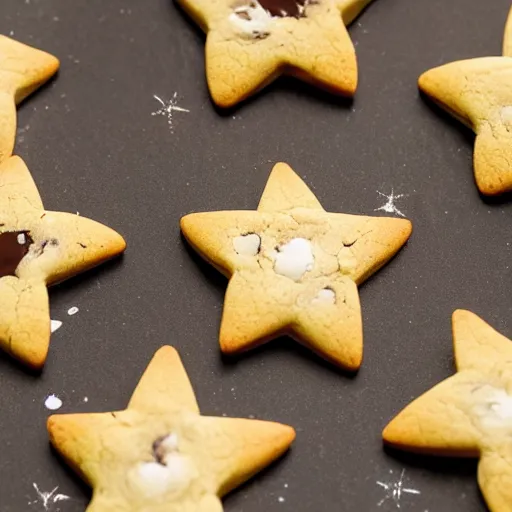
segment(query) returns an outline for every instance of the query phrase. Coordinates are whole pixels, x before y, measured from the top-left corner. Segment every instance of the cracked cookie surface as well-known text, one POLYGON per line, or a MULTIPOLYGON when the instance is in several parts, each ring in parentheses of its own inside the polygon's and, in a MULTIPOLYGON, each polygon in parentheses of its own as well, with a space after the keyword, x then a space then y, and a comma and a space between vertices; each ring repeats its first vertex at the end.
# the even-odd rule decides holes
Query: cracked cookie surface
POLYGON ((308 187, 286 164, 280 163, 274 167, 256 211, 232 211, 189 214, 181 219, 181 228, 185 237, 199 254, 229 278, 220 331, 220 344, 223 352, 228 353, 243 351, 283 334, 289 334, 325 358, 349 370, 356 370, 362 362, 362 321, 357 286, 392 258, 407 240, 412 228, 409 220, 381 217, 370 217, 326 212, 308 187))
POLYGON ((110 228, 81 216, 59 212, 45 211, 35 184, 24 162, 18 157, 10 157, 0 165, 0 348, 26 365, 37 369, 43 366, 48 353, 50 337, 50 319, 47 286, 57 283, 100 264, 122 252, 126 245, 122 237, 110 228))
POLYGON ((272 422, 230 418, 201 416, 193 391, 177 352, 167 345, 157 352, 140 381, 126 410, 110 413, 54 415, 47 420, 51 443, 67 462, 95 490, 87 512, 222 512, 220 498, 241 484, 282 455, 294 440, 295 432, 292 427, 272 422))
POLYGON ((496 331, 476 315, 468 311, 458 310, 452 315, 455 358, 457 373, 439 384, 409 405, 384 429, 383 436, 385 443, 399 449, 420 453, 427 453, 452 457, 456 456, 480 458, 478 469, 478 482, 491 512, 512 511, 512 342, 496 331))
POLYGON ((419 88, 442 108, 474 131, 476 135, 473 162, 476 185, 482 194, 489 195, 501 194, 512 190, 512 10, 506 25, 503 47, 503 56, 478 58, 454 62, 426 71, 419 79, 419 88))
POLYGON ((264 87, 282 74, 292 75, 338 94, 353 96, 357 86, 357 65, 354 47, 346 28, 372 0, 179 0, 180 4, 207 34, 206 47, 206 70, 208 85, 214 102, 221 107, 233 106, 264 87))
POLYGON ((59 67, 59 61, 54 56, 21 43, 0 34, 0 163, 12 154, 15 142, 16 128, 16 106, 37 89, 56 73, 59 67))

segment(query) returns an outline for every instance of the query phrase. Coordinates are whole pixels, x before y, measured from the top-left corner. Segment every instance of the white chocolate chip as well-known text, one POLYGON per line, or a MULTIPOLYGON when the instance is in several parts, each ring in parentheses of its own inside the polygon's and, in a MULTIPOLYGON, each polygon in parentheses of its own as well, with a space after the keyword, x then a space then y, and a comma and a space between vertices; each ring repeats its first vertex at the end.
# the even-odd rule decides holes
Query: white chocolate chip
POLYGON ((63 323, 61 321, 52 319, 51 322, 51 333, 53 333, 56 331, 61 327, 63 323))
POLYGON ((311 303, 316 304, 335 304, 336 300, 336 295, 334 291, 330 288, 322 288, 318 293, 311 303))
POLYGON ((241 255, 250 256, 254 256, 258 254, 260 249, 261 241, 260 237, 254 233, 250 233, 252 234, 241 235, 233 239, 233 245, 236 252, 241 255))
POLYGON ((24 233, 19 233, 17 236, 17 241, 19 245, 25 245, 26 241, 26 237, 24 233))
POLYGON ((45 403, 45 407, 49 410, 55 411, 61 408, 63 404, 62 400, 57 397, 56 395, 52 394, 46 398, 45 403))
POLYGON ((155 496, 163 494, 167 492, 172 483, 172 474, 168 471, 167 467, 156 462, 148 462, 139 465, 137 470, 139 481, 143 490, 147 496, 155 496))
POLYGON ((497 390, 490 398, 491 402, 490 405, 490 409, 494 412, 498 418, 505 420, 512 420, 512 396, 508 395, 504 390, 497 390))
POLYGON ((279 274, 296 281, 300 280, 305 273, 313 269, 314 259, 310 241, 302 238, 295 238, 286 244, 279 247, 277 251, 274 255, 275 260, 274 271, 279 274))
POLYGON ((235 8, 233 13, 230 14, 229 19, 235 28, 244 36, 252 38, 263 38, 268 36, 269 32, 268 28, 272 18, 269 12, 260 5, 258 1, 254 0, 245 5, 242 5, 235 8))
POLYGON ((512 124, 512 106, 506 106, 501 109, 500 114, 501 120, 502 118, 503 123, 508 124, 512 124))
POLYGON ((512 426, 512 396, 508 394, 505 390, 486 385, 481 387, 472 393, 477 403, 474 409, 483 426, 489 428, 505 428, 510 429, 512 426))
POLYGON ((188 458, 177 453, 173 453, 166 456, 165 464, 161 464, 157 462, 147 462, 139 464, 136 470, 132 475, 133 482, 148 496, 157 496, 182 489, 190 484, 196 473, 191 462, 188 458))
POLYGON ((130 472, 132 482, 148 497, 153 497, 176 491, 189 485, 191 480, 198 474, 191 461, 187 456, 180 453, 177 434, 173 433, 165 437, 158 439, 153 446, 155 461, 141 463, 137 465, 135 469, 130 472))

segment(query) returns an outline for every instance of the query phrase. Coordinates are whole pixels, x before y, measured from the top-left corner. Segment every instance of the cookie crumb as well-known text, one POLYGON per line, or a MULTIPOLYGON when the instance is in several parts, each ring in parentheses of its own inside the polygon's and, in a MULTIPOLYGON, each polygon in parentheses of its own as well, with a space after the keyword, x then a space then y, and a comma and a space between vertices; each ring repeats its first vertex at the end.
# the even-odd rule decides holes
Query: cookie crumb
POLYGON ((58 398, 55 394, 51 394, 46 398, 45 403, 45 407, 49 410, 55 411, 61 408, 63 404, 62 400, 58 398))
POLYGON ((63 324, 61 321, 57 320, 51 320, 51 333, 53 333, 57 331, 63 324))

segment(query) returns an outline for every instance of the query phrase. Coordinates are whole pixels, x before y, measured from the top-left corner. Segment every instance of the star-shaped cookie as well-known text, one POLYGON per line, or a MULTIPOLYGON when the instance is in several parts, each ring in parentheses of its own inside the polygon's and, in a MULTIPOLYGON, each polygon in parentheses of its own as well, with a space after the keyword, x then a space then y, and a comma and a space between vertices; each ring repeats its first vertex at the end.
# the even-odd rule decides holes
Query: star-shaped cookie
POLYGON ((104 262, 125 250, 125 242, 120 235, 108 227, 83 217, 67 213, 45 211, 35 184, 24 162, 18 157, 10 157, 0 165, 0 348, 32 368, 39 369, 44 365, 49 347, 50 335, 50 321, 47 285, 55 284, 104 262))
POLYGON ((21 43, 0 34, 0 163, 11 155, 14 147, 16 130, 16 106, 48 80, 59 69, 59 61, 54 56, 21 43))
POLYGON ((393 447, 420 453, 429 453, 448 456, 479 457, 478 480, 483 494, 492 512, 512 511, 512 342, 497 332, 476 315, 468 311, 458 310, 453 314, 453 332, 455 357, 457 373, 439 384, 409 405, 384 429, 383 436, 385 442, 393 447))
POLYGON ((359 216, 326 212, 304 182, 285 164, 279 163, 273 169, 256 211, 233 211, 189 214, 181 219, 181 228, 185 237, 199 254, 229 278, 220 332, 220 344, 223 352, 232 353, 246 350, 283 334, 289 334, 325 358, 349 370, 358 370, 362 360, 362 321, 357 286, 386 263, 406 242, 411 232, 411 223, 404 219, 359 216))
POLYGON ((425 72, 419 79, 419 88, 444 109, 475 132, 476 136, 474 152, 474 173, 477 186, 481 193, 487 195, 496 195, 512 190, 512 16, 510 16, 506 27, 503 48, 503 56, 478 58, 454 62, 425 72))
POLYGON ((234 489, 282 455, 296 437, 293 428, 277 423, 253 420, 201 416, 190 383, 177 353, 172 347, 166 346, 157 352, 138 385, 126 410, 109 413, 53 415, 48 420, 48 429, 52 444, 74 470, 94 489, 93 498, 86 512, 221 512, 223 507, 219 498, 234 489))
POLYGON ((354 95, 357 85, 357 66, 355 50, 346 28, 372 0, 177 0, 207 34, 206 47, 206 71, 209 88, 214 102, 221 107, 230 107, 245 99, 271 82, 281 74, 293 75, 335 93, 350 96, 354 95))

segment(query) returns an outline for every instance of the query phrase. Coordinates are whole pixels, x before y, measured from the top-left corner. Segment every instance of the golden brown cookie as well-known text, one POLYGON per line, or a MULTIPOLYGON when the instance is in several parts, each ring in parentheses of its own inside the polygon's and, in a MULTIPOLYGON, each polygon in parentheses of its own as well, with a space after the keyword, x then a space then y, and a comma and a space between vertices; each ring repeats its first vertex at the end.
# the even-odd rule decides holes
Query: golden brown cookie
POLYGON ((181 228, 185 237, 199 254, 229 278, 220 332, 220 344, 223 352, 232 353, 246 350, 284 334, 292 336, 325 358, 349 370, 358 370, 362 360, 362 321, 357 286, 391 259, 407 240, 411 232, 411 223, 404 219, 359 216, 326 212, 304 182, 285 164, 279 163, 273 169, 256 211, 233 211, 189 214, 181 219, 181 228))
POLYGON ((59 60, 53 56, 4 36, 0 35, 0 163, 11 155, 14 147, 16 130, 16 106, 48 80, 59 69, 59 60))
POLYGON ((354 95, 357 85, 357 66, 355 50, 346 28, 372 0, 179 0, 180 4, 207 34, 206 47, 206 71, 209 88, 214 102, 221 107, 233 106, 264 87, 282 74, 292 75, 335 93, 350 96, 354 95))
POLYGON ((0 164, 0 348, 27 365, 37 369, 43 366, 48 352, 50 337, 50 322, 47 286, 57 283, 100 264, 122 252, 126 245, 122 237, 110 228, 81 216, 67 213, 45 211, 35 184, 24 162, 18 157, 11 157, 0 164))
POLYGON ((234 489, 282 455, 294 440, 295 433, 292 427, 265 421, 201 416, 189 381, 176 350, 166 345, 157 352, 138 385, 126 410, 110 413, 54 415, 49 418, 48 426, 51 442, 66 461, 94 490, 92 501, 87 512, 221 512, 222 506, 219 498, 234 489))
POLYGON ((457 61, 425 72, 419 79, 419 88, 440 106, 475 132, 476 136, 474 154, 474 173, 477 186, 481 193, 487 195, 496 195, 512 190, 512 15, 510 15, 506 26, 502 57, 488 57, 457 61))
POLYGON ((447 456, 479 457, 478 480, 491 512, 503 512, 512 510, 512 402, 512 343, 471 312, 458 309, 453 316, 453 332, 455 357, 457 373, 436 386, 404 409, 383 431, 384 441, 391 446, 409 451, 447 456))

